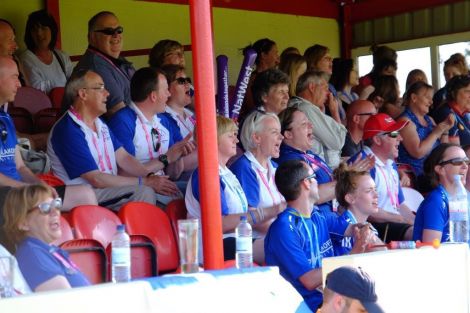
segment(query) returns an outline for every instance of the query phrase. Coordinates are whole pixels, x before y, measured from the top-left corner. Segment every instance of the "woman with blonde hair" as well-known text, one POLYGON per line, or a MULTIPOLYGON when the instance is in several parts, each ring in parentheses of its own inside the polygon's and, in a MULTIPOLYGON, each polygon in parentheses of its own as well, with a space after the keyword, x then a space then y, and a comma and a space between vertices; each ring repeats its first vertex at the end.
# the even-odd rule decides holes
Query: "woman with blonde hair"
MULTIPOLYGON (((222 223, 224 254, 224 260, 230 260, 235 259, 235 229, 239 223, 241 216, 247 216, 247 221, 252 225, 262 224, 267 221, 275 217, 280 212, 276 210, 266 210, 250 207, 246 195, 237 178, 230 170, 227 166, 228 160, 236 154, 238 140, 237 136, 238 128, 234 121, 228 118, 221 116, 217 116, 217 131, 219 170, 219 179, 220 187, 222 223)), ((194 218, 201 219, 201 215, 198 168, 193 173, 189 181, 186 191, 185 201, 188 212, 188 218, 194 218)), ((264 263, 264 234, 254 232, 253 237, 255 239, 253 243, 253 258, 256 263, 260 264, 264 263)), ((200 226, 199 231, 200 240, 199 251, 200 262, 202 262, 202 235, 200 226)))
POLYGON ((15 254, 21 271, 32 291, 41 291, 86 286, 90 284, 86 277, 70 259, 67 253, 51 243, 61 237, 60 216, 60 209, 62 205, 62 200, 56 196, 50 187, 43 185, 30 185, 10 190, 5 200, 4 207, 4 214, 5 222, 4 227, 7 238, 10 243, 16 250, 15 254))
MULTIPOLYGON (((344 210, 339 219, 350 224, 355 224, 359 223, 363 225, 367 225, 367 220, 370 215, 378 212, 378 195, 374 180, 370 175, 369 171, 363 170, 359 170, 348 168, 343 162, 334 172, 335 181, 341 182, 336 184, 335 189, 336 198, 339 204, 344 210)), ((353 251, 354 241, 353 237, 336 236, 332 234, 332 239, 335 250, 335 255, 342 255, 352 253, 360 253, 363 251, 353 251)), ((368 241, 372 244, 380 245, 384 243, 379 239, 377 230, 370 224, 366 226, 371 227, 371 233, 368 241)))
POLYGON ((288 75, 290 80, 289 89, 289 93, 290 97, 296 96, 296 89, 298 78, 305 72, 307 68, 307 64, 306 60, 303 56, 296 54, 289 54, 282 58, 279 67, 279 69, 288 75))

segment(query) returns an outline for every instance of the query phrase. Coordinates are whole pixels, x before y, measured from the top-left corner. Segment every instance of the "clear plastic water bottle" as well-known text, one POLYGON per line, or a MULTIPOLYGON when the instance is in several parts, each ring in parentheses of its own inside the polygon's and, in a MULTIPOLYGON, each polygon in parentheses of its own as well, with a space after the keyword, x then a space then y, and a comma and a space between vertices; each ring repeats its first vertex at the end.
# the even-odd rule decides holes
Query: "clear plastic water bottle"
POLYGON ((240 222, 235 230, 236 242, 236 267, 240 269, 241 268, 248 268, 252 267, 253 260, 252 237, 252 229, 251 225, 247 222, 247 218, 244 215, 240 217, 240 222))
POLYGON ((129 236, 125 231, 125 225, 117 225, 117 231, 114 235, 112 241, 112 252, 111 256, 112 266, 112 282, 126 282, 130 281, 131 277, 131 263, 130 244, 130 240, 129 236))
POLYGON ((454 181, 454 185, 456 188, 455 193, 449 196, 449 224, 450 242, 463 242, 467 243, 469 240, 469 219, 468 210, 467 193, 465 188, 462 183, 460 175, 454 175, 453 179, 454 181))

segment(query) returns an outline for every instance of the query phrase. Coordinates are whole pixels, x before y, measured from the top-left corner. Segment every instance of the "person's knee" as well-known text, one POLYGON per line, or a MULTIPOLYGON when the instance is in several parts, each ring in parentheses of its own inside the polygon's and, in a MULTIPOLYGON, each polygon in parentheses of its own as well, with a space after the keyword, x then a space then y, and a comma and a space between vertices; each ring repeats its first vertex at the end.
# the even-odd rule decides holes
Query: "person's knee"
POLYGON ((140 201, 149 203, 153 205, 155 205, 155 204, 157 200, 156 195, 153 189, 147 186, 142 186, 135 192, 134 197, 134 201, 140 201))
POLYGON ((91 187, 87 185, 69 185, 71 186, 66 186, 63 205, 63 210, 66 211, 70 210, 74 207, 80 205, 99 205, 95 193, 91 187))

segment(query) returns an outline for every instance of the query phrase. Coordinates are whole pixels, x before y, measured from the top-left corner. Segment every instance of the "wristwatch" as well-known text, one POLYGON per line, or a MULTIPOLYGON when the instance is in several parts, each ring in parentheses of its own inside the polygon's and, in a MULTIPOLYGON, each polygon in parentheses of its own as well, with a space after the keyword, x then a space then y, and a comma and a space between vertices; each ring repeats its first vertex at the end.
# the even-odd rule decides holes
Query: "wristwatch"
POLYGON ((166 154, 161 154, 160 156, 159 154, 158 160, 163 163, 165 168, 169 165, 169 163, 168 158, 166 154))

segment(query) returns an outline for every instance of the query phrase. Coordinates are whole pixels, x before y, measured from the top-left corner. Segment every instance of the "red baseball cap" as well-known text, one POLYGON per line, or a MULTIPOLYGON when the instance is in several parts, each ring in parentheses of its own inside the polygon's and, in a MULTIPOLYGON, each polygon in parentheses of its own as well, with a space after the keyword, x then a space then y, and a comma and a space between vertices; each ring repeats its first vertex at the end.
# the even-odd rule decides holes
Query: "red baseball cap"
POLYGON ((407 125, 409 121, 404 121, 396 122, 393 118, 388 115, 384 113, 380 113, 373 115, 368 118, 364 125, 363 136, 363 140, 371 138, 378 134, 383 133, 391 132, 400 130, 407 125))

